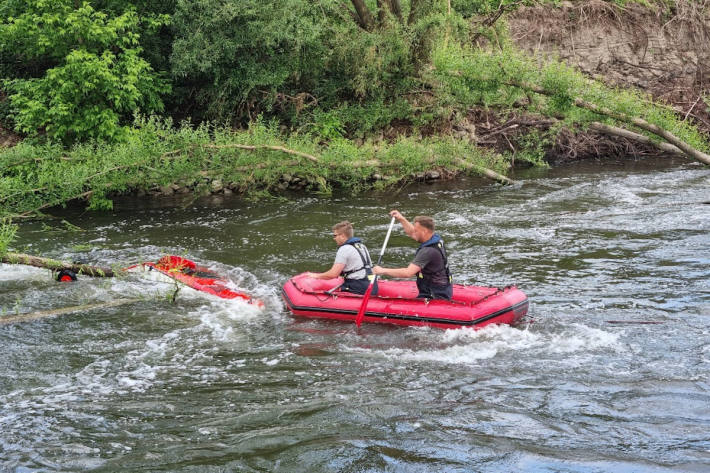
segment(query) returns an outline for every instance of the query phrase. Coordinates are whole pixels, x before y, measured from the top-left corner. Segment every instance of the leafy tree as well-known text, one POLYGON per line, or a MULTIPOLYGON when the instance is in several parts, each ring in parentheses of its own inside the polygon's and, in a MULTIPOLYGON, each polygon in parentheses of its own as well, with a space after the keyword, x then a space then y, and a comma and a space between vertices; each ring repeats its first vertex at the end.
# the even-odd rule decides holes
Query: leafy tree
POLYGON ((173 77, 183 87, 185 96, 195 97, 196 105, 206 108, 204 116, 213 119, 228 120, 235 114, 245 117, 258 112, 255 103, 273 103, 278 93, 289 95, 291 91, 308 90, 321 75, 329 53, 323 38, 330 32, 321 10, 301 0, 178 0, 173 22, 175 37, 171 59, 173 77))
MULTIPOLYGON (((418 68, 426 61, 433 39, 445 32, 447 2, 439 0, 422 0, 413 2, 415 9, 409 8, 410 4, 392 0, 365 3, 356 1, 349 4, 340 0, 319 0, 312 2, 297 0, 179 0, 173 20, 175 39, 171 58, 173 78, 188 103, 192 102, 197 108, 189 108, 192 117, 245 122, 262 112, 280 112, 282 119, 298 113, 306 106, 316 104, 326 109, 347 101, 391 101, 412 88, 416 81, 418 68)), ((462 22, 448 30, 453 34, 460 34, 466 27, 462 22)))
MULTIPOLYGON (((33 135, 43 131, 50 137, 66 143, 93 138, 112 140, 119 138, 124 130, 120 123, 137 111, 154 112, 164 109, 159 95, 170 91, 167 81, 154 71, 146 60, 141 57, 139 18, 134 7, 127 3, 121 13, 99 11, 86 1, 77 6, 71 0, 30 0, 6 6, 5 20, 0 23, 0 55, 30 62, 35 66, 18 71, 13 77, 5 68, 3 84, 10 92, 10 98, 17 130, 33 135)), ((152 22, 154 27, 166 21, 166 17, 153 17, 152 22)))

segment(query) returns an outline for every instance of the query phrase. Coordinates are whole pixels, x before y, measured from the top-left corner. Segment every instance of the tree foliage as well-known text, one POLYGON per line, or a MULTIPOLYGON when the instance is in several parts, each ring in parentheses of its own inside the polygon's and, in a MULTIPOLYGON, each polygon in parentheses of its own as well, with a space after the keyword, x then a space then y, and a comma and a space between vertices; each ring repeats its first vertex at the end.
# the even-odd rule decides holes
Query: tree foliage
MULTIPOLYGON (((161 111, 163 107, 160 95, 169 91, 168 83, 158 75, 141 55, 138 14, 129 4, 122 13, 107 13, 97 10, 87 1, 77 7, 71 0, 30 0, 16 7, 15 16, 12 11, 0 25, 0 47, 2 56, 12 56, 19 60, 26 59, 35 65, 32 69, 18 70, 14 77, 5 76, 4 85, 9 91, 17 130, 32 135, 44 130, 49 137, 68 143, 93 138, 112 141, 125 131, 120 122, 137 111, 152 112, 161 111)), ((157 25, 166 19, 152 19, 157 25)))
POLYGON ((173 21, 175 40, 171 58, 173 79, 184 95, 197 98, 192 117, 245 122, 262 112, 274 114, 287 121, 309 107, 331 108, 344 102, 393 101, 417 85, 418 70, 427 63, 430 52, 437 39, 447 33, 464 40, 467 27, 461 17, 447 15, 445 1, 419 1, 415 12, 408 1, 399 6, 399 1, 378 2, 379 9, 364 2, 351 2, 359 9, 351 8, 342 0, 320 0, 312 3, 299 0, 179 0, 173 21), (357 11, 367 12, 372 20, 363 21, 357 11))
POLYGON ((499 156, 447 137, 426 139, 402 138, 389 145, 357 144, 347 139, 337 137, 324 146, 318 137, 303 135, 282 135, 276 122, 254 121, 247 130, 236 131, 226 127, 204 124, 194 127, 185 123, 175 127, 170 120, 139 117, 122 142, 110 144, 84 143, 65 151, 59 144, 21 143, 0 155, 0 218, 34 216, 48 208, 78 199, 86 199, 91 209, 111 209, 111 196, 125 192, 152 191, 178 183, 196 193, 209 192, 212 180, 220 180, 238 192, 278 191, 285 174, 298 174, 311 192, 327 193, 336 186, 359 190, 372 187, 380 188, 413 179, 413 174, 440 167, 463 172, 472 168, 489 168, 504 171, 506 164, 499 156), (389 176, 378 180, 372 178, 376 172, 389 176))
POLYGON ((30 135, 46 134, 50 139, 27 142, 0 153, 0 216, 27 215, 79 198, 87 198, 91 208, 110 208, 112 194, 151 189, 184 181, 194 193, 204 189, 203 173, 232 183, 237 191, 272 190, 283 184, 281 176, 298 171, 313 192, 327 192, 335 183, 355 189, 383 186, 436 166, 455 170, 472 169, 458 159, 472 156, 480 165, 505 172, 506 157, 491 154, 465 139, 421 138, 422 129, 448 125, 477 107, 496 110, 500 115, 522 113, 554 117, 559 125, 543 136, 532 133, 520 139, 529 162, 539 163, 553 132, 564 124, 574 130, 597 120, 619 125, 619 117, 637 117, 673 133, 698 150, 708 151, 707 139, 689 122, 640 93, 609 88, 558 62, 527 56, 513 47, 500 15, 528 0, 161 0, 101 0, 79 3, 67 0, 6 0, 0 3, 0 70, 4 90, 0 90, 0 122, 9 109, 18 128, 30 135), (410 136, 383 143, 376 138, 393 125, 403 124, 410 136), (272 151, 284 148, 321 157, 318 162, 298 161, 272 151), (375 168, 366 162, 374 156, 390 178, 374 180, 375 168), (162 93, 168 105, 167 118, 149 114, 163 110, 162 93), (172 124, 190 116, 197 125, 172 124))
POLYGON ((324 39, 329 32, 329 27, 319 8, 314 8, 311 3, 298 0, 221 0, 178 0, 173 21, 175 36, 171 58, 173 78, 184 88, 185 95, 196 97, 195 105, 205 110, 191 109, 198 118, 229 120, 235 115, 244 117, 253 111, 253 103, 272 101, 277 93, 287 95, 311 89, 322 73, 328 53, 324 39))

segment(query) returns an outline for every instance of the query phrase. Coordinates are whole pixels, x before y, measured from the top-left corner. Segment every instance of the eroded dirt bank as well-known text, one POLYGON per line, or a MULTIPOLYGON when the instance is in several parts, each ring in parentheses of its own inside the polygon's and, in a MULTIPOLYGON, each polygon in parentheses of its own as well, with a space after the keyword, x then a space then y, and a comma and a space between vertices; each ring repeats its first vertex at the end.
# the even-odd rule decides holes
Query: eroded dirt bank
MULTIPOLYGON (((511 35, 516 44, 525 51, 558 58, 608 85, 637 88, 646 91, 655 98, 672 106, 680 116, 695 123, 704 132, 710 134, 710 1, 677 1, 673 7, 654 5, 648 7, 633 3, 622 7, 600 0, 590 0, 578 2, 564 2, 559 8, 541 7, 524 7, 511 14, 508 18, 511 35)), ((570 160, 607 155, 620 156, 631 154, 660 154, 657 150, 616 138, 611 140, 592 132, 584 134, 562 134, 547 156, 551 161, 570 160)))

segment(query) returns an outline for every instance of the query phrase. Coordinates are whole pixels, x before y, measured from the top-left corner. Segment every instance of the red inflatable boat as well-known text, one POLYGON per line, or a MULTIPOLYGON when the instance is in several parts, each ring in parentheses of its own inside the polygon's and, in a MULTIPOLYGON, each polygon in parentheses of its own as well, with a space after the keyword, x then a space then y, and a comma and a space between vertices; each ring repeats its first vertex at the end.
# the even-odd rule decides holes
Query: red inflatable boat
MULTIPOLYGON (((404 281, 378 280, 379 293, 370 297, 363 320, 372 323, 386 323, 410 326, 430 326, 442 328, 481 327, 490 324, 505 324, 514 325, 526 315, 528 308, 528 301, 525 294, 513 286, 502 288, 454 285, 452 301, 419 299, 415 281, 404 281)), ((327 280, 310 279, 305 273, 290 279, 283 287, 282 295, 287 307, 294 315, 315 318, 323 318, 354 322, 364 296, 336 290, 342 282, 342 278, 327 280)))
POLYGON ((192 261, 182 257, 173 255, 168 255, 159 259, 157 263, 147 262, 125 268, 126 271, 154 271, 166 277, 180 282, 196 290, 226 299, 241 299, 260 308, 264 306, 263 302, 235 289, 232 282, 223 278, 207 268, 199 266, 192 261))

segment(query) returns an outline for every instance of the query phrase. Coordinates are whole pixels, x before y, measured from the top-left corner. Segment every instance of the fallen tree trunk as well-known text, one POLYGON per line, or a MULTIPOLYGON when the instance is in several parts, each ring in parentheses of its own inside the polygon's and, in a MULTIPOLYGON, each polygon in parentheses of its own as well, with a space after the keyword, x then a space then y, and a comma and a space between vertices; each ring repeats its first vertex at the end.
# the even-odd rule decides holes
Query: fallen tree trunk
POLYGON ((58 271, 64 269, 70 270, 77 274, 81 274, 94 277, 115 277, 114 271, 110 268, 105 268, 82 264, 64 262, 47 258, 18 253, 11 253, 7 252, 0 260, 2 263, 11 264, 19 264, 26 265, 58 271))
POLYGON ((101 303, 89 304, 62 308, 15 315, 4 317, 0 317, 0 325, 22 322, 26 322, 43 318, 67 314, 82 311, 88 311, 103 308, 108 308, 133 303, 138 301, 141 299, 117 299, 117 300, 101 303))
POLYGON ((251 151, 264 150, 281 152, 292 155, 303 157, 317 163, 320 162, 318 158, 312 155, 280 146, 270 145, 251 145, 235 144, 215 145, 211 145, 201 145, 202 147, 210 149, 226 149, 233 148, 251 151))
POLYGON ((474 169, 485 177, 505 185, 511 185, 516 183, 509 178, 494 171, 489 169, 480 167, 464 159, 459 158, 458 163, 468 169, 474 169))
MULTIPOLYGON (((505 184, 513 184, 514 181, 492 170, 478 166, 459 158, 459 164, 463 166, 467 169, 473 169, 480 173, 483 177, 505 184)), ((372 167, 381 169, 385 169, 388 167, 395 167, 395 164, 385 164, 375 159, 371 159, 366 161, 358 161, 348 164, 348 166, 356 168, 363 168, 372 167)), ((260 163, 255 165, 236 168, 239 171, 245 171, 269 167, 272 163, 260 163)), ((279 164, 283 166, 297 166, 300 164, 297 160, 279 164)), ((337 168, 337 164, 329 164, 329 168, 337 168)))
POLYGON ((597 122, 594 122, 590 125, 590 129, 609 135, 622 137, 648 145, 650 145, 670 154, 685 156, 685 153, 677 147, 668 143, 655 141, 644 135, 628 130, 597 122))
MULTIPOLYGON (((607 116, 623 122, 631 124, 641 129, 656 135, 662 138, 682 151, 687 156, 710 166, 710 155, 694 148, 674 135, 670 132, 654 124, 648 122, 640 118, 632 117, 597 105, 579 98, 573 98, 572 102, 577 106, 601 115, 607 116)), ((518 82, 510 82, 509 85, 546 96, 554 96, 552 92, 533 84, 518 82)))

